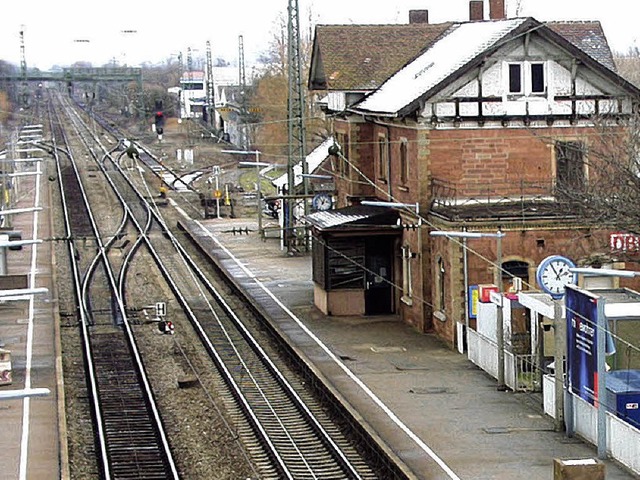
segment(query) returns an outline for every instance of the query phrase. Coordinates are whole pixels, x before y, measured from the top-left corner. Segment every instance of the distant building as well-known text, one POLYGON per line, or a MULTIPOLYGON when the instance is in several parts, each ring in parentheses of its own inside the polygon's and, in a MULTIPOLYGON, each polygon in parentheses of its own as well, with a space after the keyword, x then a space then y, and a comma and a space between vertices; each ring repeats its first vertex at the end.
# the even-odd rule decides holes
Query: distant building
MULTIPOLYGON (((242 103, 242 95, 239 84, 239 72, 237 67, 213 67, 214 105, 214 113, 215 117, 212 123, 217 130, 223 133, 226 140, 237 145, 241 145, 240 125, 242 124, 240 117, 242 103)), ((179 100, 180 104, 180 119, 202 119, 207 103, 207 83, 206 72, 200 71, 189 71, 182 74, 180 82, 179 100)), ((247 78, 248 83, 252 81, 247 78)))

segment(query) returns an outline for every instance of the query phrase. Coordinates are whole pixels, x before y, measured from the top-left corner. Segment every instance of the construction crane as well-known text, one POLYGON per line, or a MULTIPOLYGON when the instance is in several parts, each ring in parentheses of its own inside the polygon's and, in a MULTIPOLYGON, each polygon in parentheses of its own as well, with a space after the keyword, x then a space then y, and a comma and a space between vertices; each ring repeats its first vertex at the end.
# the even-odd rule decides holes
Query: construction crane
POLYGON ((308 250, 308 231, 303 225, 296 225, 295 213, 299 198, 295 191, 295 183, 294 166, 299 163, 302 167, 304 216, 309 213, 308 200, 308 166, 306 160, 306 150, 305 139, 306 135, 305 122, 305 107, 300 49, 300 24, 298 0, 288 0, 288 141, 288 160, 287 164, 288 188, 285 205, 285 242, 288 254, 293 254, 297 252, 297 247, 303 245, 304 250, 308 250))

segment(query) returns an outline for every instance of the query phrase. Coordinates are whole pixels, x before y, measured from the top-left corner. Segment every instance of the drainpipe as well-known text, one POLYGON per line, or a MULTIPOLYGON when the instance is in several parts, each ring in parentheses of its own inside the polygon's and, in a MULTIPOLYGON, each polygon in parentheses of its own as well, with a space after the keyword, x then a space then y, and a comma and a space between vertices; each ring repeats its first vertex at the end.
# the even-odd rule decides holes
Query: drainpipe
POLYGON ((393 201, 392 187, 391 174, 391 147, 390 128, 387 124, 385 127, 386 128, 387 150, 387 180, 388 200, 393 201))

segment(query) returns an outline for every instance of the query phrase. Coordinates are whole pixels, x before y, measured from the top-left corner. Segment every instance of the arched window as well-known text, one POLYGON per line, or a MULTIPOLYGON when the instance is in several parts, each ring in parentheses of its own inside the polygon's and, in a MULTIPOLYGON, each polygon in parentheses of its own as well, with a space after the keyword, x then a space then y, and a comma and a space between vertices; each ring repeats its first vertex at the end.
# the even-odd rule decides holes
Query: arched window
POLYGON ((525 285, 529 282, 529 270, 530 266, 528 262, 516 260, 503 262, 502 267, 502 274, 503 290, 508 291, 514 284, 514 278, 520 279, 522 284, 525 285))

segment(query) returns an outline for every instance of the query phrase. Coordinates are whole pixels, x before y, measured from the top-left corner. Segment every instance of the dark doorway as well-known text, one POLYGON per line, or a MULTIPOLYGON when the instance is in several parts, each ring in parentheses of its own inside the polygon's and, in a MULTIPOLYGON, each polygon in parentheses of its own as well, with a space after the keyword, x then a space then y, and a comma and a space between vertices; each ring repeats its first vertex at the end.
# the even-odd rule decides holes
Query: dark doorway
POLYGON ((392 263, 392 252, 393 238, 389 237, 379 236, 377 237, 371 237, 366 240, 365 249, 366 282, 365 287, 365 315, 375 315, 388 314, 393 312, 392 263))

